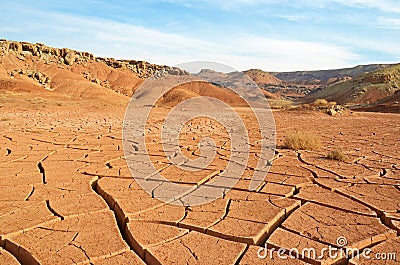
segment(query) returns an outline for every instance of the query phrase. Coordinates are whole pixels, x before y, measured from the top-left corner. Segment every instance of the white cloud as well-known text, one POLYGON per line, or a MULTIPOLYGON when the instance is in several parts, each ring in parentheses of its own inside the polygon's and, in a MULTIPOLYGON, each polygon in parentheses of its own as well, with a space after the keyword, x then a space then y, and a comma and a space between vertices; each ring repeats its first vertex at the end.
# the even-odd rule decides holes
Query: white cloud
POLYGON ((400 19, 398 18, 380 17, 378 17, 377 20, 377 27, 382 28, 389 29, 400 30, 400 19))
POLYGON ((400 13, 400 6, 398 0, 329 0, 331 1, 339 3, 343 5, 357 7, 361 7, 376 8, 382 11, 389 12, 393 12, 400 13))
MULTIPOLYGON (((364 37, 355 35, 350 37, 338 35, 330 35, 331 39, 333 39, 337 42, 343 43, 343 45, 355 47, 352 49, 362 50, 366 50, 370 52, 372 51, 381 55, 384 55, 389 58, 392 58, 391 62, 400 61, 400 52, 398 43, 400 40, 400 35, 391 36, 387 36, 384 38, 380 36, 372 37, 372 38, 365 36, 364 37)), ((371 57, 367 60, 371 61, 371 57)))
POLYGON ((336 68, 353 65, 356 61, 360 59, 358 55, 351 52, 348 49, 330 44, 315 42, 309 42, 290 40, 271 39, 254 36, 241 36, 242 42, 234 48, 243 52, 250 51, 252 53, 249 57, 253 60, 251 65, 270 70, 300 70, 323 69, 327 69, 336 68))
POLYGON ((274 15, 274 17, 275 17, 287 20, 289 21, 298 22, 302 20, 308 19, 307 18, 306 16, 296 15, 274 15))
POLYGON ((82 31, 79 35, 80 41, 84 43, 86 37, 89 45, 83 45, 81 49, 90 48, 96 55, 129 59, 141 59, 156 63, 172 65, 190 61, 203 60, 220 62, 231 66, 239 70, 254 68, 279 71, 287 70, 318 69, 333 68, 353 65, 359 57, 342 47, 338 47, 331 44, 266 38, 250 35, 239 34, 234 36, 225 36, 221 35, 216 39, 190 38, 182 35, 163 32, 158 30, 100 19, 68 16, 53 14, 54 23, 58 23, 56 27, 76 27, 82 31))
POLYGON ((398 0, 300 0, 296 1, 280 0, 232 0, 228 1, 220 0, 164 0, 164 1, 181 4, 188 6, 195 6, 200 7, 202 3, 220 7, 224 9, 240 8, 246 6, 277 5, 295 7, 302 7, 307 6, 317 8, 323 8, 331 5, 338 4, 343 6, 347 6, 363 8, 376 8, 382 11, 387 12, 393 12, 400 13, 400 6, 398 0))

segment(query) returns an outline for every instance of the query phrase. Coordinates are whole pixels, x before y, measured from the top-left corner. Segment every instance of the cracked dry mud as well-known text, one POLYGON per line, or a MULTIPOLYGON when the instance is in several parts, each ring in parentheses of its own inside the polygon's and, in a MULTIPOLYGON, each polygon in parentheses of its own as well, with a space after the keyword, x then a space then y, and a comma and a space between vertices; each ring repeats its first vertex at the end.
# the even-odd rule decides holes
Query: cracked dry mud
MULTIPOLYGON (((11 107, 1 109, 8 119, 0 122, 0 233, 1 239, 0 264, 400 264, 400 120, 398 115, 360 113, 348 116, 332 117, 317 113, 275 112, 278 137, 276 157, 263 185, 255 192, 248 191, 249 178, 255 166, 251 160, 244 175, 233 189, 220 198, 209 204, 184 208, 164 203, 150 196, 131 177, 122 148, 121 129, 124 109, 89 111, 72 109, 48 110, 41 108, 34 110, 15 109, 11 107), (345 248, 371 248, 373 253, 397 253, 396 260, 366 260, 359 256, 331 258, 325 254, 315 258, 300 255, 297 259, 280 259, 272 248, 314 248, 318 251, 329 246, 337 247, 337 237, 345 237, 348 242, 345 248), (286 130, 302 130, 321 135, 324 147, 318 151, 292 151, 281 148, 286 130), (350 158, 348 162, 337 162, 325 158, 328 151, 339 147, 347 152, 350 158), (267 259, 260 259, 257 255, 261 246, 268 246, 267 259)), ((208 126, 206 121, 199 119, 195 125, 182 131, 181 148, 187 156, 198 157, 197 142, 204 136, 214 137, 219 151, 209 169, 189 175, 172 167, 163 155, 157 134, 162 124, 155 114, 150 120, 148 151, 157 168, 173 181, 186 184, 197 183, 213 173, 216 177, 226 164, 226 156, 229 151, 227 135, 217 126, 208 126)), ((168 110, 160 108, 156 110, 162 117, 168 110)))

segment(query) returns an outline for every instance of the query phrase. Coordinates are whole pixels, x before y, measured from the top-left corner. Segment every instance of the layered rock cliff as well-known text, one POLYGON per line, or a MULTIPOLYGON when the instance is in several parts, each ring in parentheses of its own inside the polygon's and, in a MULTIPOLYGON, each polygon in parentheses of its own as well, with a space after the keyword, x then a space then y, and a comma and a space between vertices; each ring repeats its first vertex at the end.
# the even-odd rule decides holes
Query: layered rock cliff
POLYGON ((145 79, 153 75, 157 76, 161 74, 180 75, 187 75, 187 72, 175 67, 153 64, 144 61, 130 60, 121 60, 97 57, 89 52, 82 52, 66 48, 55 48, 39 43, 18 42, 0 39, 0 90, 9 91, 11 87, 14 91, 25 91, 34 92, 42 95, 50 91, 55 95, 61 95, 69 97, 82 99, 87 98, 96 99, 100 98, 109 99, 123 95, 130 97, 145 79))
POLYGON ((25 60, 30 57, 36 57, 37 60, 41 60, 48 64, 53 63, 64 64, 70 66, 77 64, 83 65, 86 63, 95 61, 98 62, 102 62, 113 68, 124 68, 129 70, 140 78, 146 78, 152 75, 157 71, 167 71, 168 73, 177 75, 182 74, 188 74, 187 72, 175 67, 153 64, 144 61, 128 60, 119 60, 112 58, 105 58, 97 57, 88 52, 81 52, 65 48, 53 48, 40 43, 34 43, 11 41, 0 39, 0 56, 8 55, 11 52, 15 53, 20 60, 25 60))

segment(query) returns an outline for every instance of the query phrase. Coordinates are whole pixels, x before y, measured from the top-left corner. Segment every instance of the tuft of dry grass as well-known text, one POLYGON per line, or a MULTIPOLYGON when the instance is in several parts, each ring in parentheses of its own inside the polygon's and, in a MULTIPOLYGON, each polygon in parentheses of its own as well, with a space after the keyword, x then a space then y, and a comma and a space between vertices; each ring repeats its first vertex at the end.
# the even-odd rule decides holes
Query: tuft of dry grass
POLYGON ((320 148, 321 146, 321 142, 318 136, 312 134, 307 132, 295 131, 297 132, 288 132, 285 139, 284 146, 285 148, 295 150, 316 150, 320 148))
POLYGON ((327 105, 328 103, 329 102, 325 99, 316 99, 314 102, 315 105, 327 105))
POLYGON ((339 149, 335 149, 327 153, 327 158, 338 161, 342 162, 346 162, 348 159, 347 155, 346 154, 343 150, 339 149))
POLYGON ((284 99, 268 99, 268 102, 271 109, 288 109, 292 107, 293 105, 293 101, 284 99))

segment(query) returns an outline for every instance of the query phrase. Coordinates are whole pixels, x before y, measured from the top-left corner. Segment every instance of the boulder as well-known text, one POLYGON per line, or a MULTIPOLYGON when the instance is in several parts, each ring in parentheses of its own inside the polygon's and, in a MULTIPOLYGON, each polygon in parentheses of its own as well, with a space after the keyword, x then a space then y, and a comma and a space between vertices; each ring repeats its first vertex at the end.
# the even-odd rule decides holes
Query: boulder
POLYGON ((173 75, 180 75, 180 70, 176 68, 173 68, 168 70, 168 74, 173 75))
POLYGON ((31 55, 33 54, 29 51, 23 51, 19 54, 24 57, 25 57, 25 58, 33 56, 31 55))
POLYGON ((94 77, 93 82, 99 85, 101 85, 101 82, 99 78, 95 78, 94 77))
POLYGON ((329 115, 334 116, 337 114, 337 111, 332 108, 330 109, 328 109, 327 112, 329 115))
POLYGON ((72 51, 70 51, 66 53, 64 57, 64 60, 67 65, 73 65, 73 64, 75 60, 75 53, 72 51))
POLYGON ((22 52, 22 44, 18 42, 11 42, 9 45, 9 50, 12 50, 19 53, 22 52))

